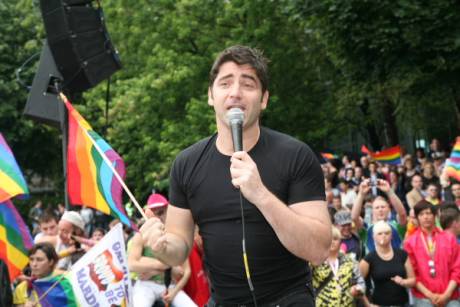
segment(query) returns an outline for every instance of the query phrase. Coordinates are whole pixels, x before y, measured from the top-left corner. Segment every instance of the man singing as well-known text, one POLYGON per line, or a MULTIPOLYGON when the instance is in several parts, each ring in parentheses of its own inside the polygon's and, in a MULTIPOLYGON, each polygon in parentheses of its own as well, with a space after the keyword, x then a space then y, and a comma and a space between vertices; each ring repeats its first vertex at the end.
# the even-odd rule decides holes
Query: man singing
POLYGON ((189 147, 178 155, 172 167, 170 179, 170 206, 164 226, 158 219, 151 219, 140 229, 145 243, 151 247, 157 258, 170 265, 177 265, 184 262, 193 245, 194 225, 198 224, 203 243, 205 264, 209 275, 212 292, 208 307, 247 306, 314 306, 314 300, 311 290, 311 275, 307 263, 320 264, 327 257, 331 241, 331 224, 325 201, 324 181, 319 162, 307 145, 289 136, 261 126, 259 120, 261 113, 267 106, 269 97, 267 61, 259 51, 245 46, 234 46, 226 49, 216 59, 210 72, 208 95, 208 104, 214 108, 217 127, 217 133, 189 147), (242 150, 234 152, 231 131, 226 114, 233 108, 239 108, 244 112, 242 150), (242 254, 243 225, 245 229, 245 238, 248 266, 254 290, 250 290, 242 254), (240 207, 240 192, 242 196, 243 220, 240 207))

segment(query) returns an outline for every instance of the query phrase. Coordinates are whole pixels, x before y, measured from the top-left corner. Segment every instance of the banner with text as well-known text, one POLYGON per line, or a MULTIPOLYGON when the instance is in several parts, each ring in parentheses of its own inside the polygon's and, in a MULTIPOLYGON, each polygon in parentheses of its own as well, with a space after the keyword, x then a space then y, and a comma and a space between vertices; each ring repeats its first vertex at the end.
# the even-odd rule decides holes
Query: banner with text
POLYGON ((127 259, 122 227, 120 222, 99 242, 92 248, 76 263, 72 267, 71 279, 77 301, 83 306, 99 307, 112 306, 131 306, 132 298, 132 289, 129 277, 127 259))

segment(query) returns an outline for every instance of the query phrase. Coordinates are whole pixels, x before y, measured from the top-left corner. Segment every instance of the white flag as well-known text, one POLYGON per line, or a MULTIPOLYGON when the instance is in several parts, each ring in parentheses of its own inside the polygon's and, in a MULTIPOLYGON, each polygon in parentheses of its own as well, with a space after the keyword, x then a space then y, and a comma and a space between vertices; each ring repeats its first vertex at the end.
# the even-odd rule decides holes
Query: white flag
POLYGON ((131 306, 132 298, 132 289, 130 280, 123 232, 121 223, 119 223, 100 241, 72 266, 70 277, 74 290, 76 298, 81 306, 98 306, 100 307, 131 306))

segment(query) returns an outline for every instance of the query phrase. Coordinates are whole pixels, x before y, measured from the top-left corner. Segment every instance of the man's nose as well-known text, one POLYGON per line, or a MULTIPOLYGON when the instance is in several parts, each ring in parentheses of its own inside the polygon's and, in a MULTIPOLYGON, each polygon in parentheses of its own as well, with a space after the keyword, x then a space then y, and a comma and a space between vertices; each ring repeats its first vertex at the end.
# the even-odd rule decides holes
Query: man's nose
POLYGON ((233 97, 239 97, 241 94, 241 87, 239 83, 238 82, 234 82, 232 85, 230 92, 230 95, 233 97))

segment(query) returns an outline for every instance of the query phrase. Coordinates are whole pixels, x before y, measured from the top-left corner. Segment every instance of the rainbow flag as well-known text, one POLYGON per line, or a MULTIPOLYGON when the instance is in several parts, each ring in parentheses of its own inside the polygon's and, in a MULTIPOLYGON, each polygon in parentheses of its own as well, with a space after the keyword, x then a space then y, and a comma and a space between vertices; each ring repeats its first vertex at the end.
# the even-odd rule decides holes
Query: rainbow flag
POLYGON ((11 201, 7 200, 6 202, 0 203, 0 257, 6 264, 8 268, 10 280, 11 282, 22 273, 22 271, 29 262, 28 251, 33 245, 32 235, 11 201))
POLYGON ((321 153, 321 156, 327 161, 329 161, 340 158, 338 156, 338 155, 330 153, 321 153))
POLYGON ((383 150, 378 152, 372 152, 364 145, 362 145, 361 150, 364 153, 369 155, 375 160, 379 162, 388 164, 395 165, 401 164, 401 149, 399 145, 389 148, 383 150))
POLYGON ((29 192, 25 181, 20 169, 12 152, 5 140, 2 134, 0 132, 0 183, 1 181, 0 190, 0 203, 13 197, 18 195, 29 194, 29 192))
POLYGON ((77 303, 71 282, 67 277, 61 275, 57 275, 49 278, 39 279, 32 282, 32 288, 36 291, 39 298, 43 296, 43 298, 39 301, 42 307, 51 307, 58 306, 75 307, 79 306, 77 303), (49 290, 45 296, 42 295, 49 290), (52 287, 51 291, 49 289, 52 287))
POLYGON ((456 137, 456 142, 453 148, 449 159, 446 160, 446 165, 445 163, 446 171, 445 169, 447 176, 453 178, 456 180, 460 182, 460 137, 456 137))
POLYGON ((109 144, 98 135, 84 118, 73 107, 66 98, 64 102, 68 110, 69 132, 67 154, 67 186, 69 194, 70 202, 75 205, 85 205, 117 218, 126 225, 135 229, 137 227, 129 220, 122 203, 122 187, 102 155, 106 156, 113 167, 122 178, 124 178, 125 172, 124 162, 120 156, 111 148, 109 144), (101 152, 95 147, 96 143, 101 152))

